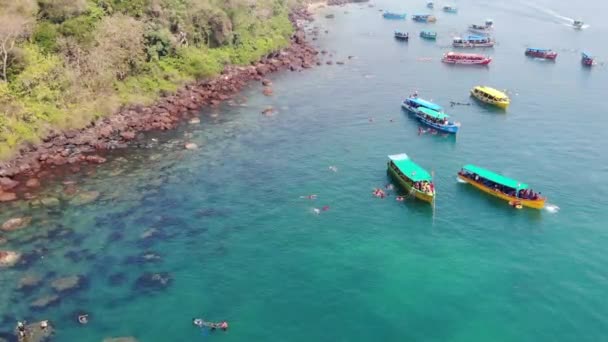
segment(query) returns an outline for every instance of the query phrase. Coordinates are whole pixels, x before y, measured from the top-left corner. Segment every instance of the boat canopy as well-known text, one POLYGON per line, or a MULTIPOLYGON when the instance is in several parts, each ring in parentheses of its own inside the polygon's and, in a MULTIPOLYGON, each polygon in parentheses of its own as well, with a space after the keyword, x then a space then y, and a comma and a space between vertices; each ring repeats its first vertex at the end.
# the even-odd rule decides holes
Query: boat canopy
POLYGON ((500 99, 504 98, 508 98, 508 96, 504 93, 493 88, 485 86, 478 86, 477 89, 487 94, 500 99))
POLYGON ((469 35, 467 38, 467 40, 472 41, 479 41, 483 40, 484 41, 488 40, 488 37, 483 36, 469 35))
POLYGON ((471 164, 464 165, 462 169, 471 173, 475 173, 481 177, 491 181, 498 184, 519 190, 528 188, 528 185, 520 182, 516 180, 503 176, 488 170, 471 164))
POLYGON ((449 115, 430 109, 423 107, 421 107, 420 106, 419 111, 430 117, 441 120, 448 119, 449 117, 449 115))
POLYGON ((414 97, 407 99, 411 102, 423 107, 436 111, 442 111, 443 109, 442 107, 438 105, 433 103, 419 98, 414 97))
POLYGON ((410 179, 415 182, 422 181, 427 181, 431 182, 432 178, 430 174, 424 169, 417 164, 412 161, 405 153, 401 154, 387 156, 403 174, 410 179))

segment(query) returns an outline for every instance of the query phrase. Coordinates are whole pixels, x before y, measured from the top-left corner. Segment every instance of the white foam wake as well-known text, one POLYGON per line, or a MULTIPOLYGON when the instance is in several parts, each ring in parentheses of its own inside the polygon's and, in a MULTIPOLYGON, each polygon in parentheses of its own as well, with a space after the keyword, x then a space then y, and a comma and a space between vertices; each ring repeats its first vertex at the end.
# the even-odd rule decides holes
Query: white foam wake
POLYGON ((546 204, 544 209, 551 213, 555 213, 559 212, 560 208, 560 207, 554 204, 546 204))

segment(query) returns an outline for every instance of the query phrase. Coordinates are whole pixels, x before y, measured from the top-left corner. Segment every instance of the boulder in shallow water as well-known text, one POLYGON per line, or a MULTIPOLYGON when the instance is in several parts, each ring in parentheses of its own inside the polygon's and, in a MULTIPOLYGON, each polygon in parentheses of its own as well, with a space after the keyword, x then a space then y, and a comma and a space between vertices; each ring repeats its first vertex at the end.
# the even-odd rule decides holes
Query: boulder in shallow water
POLYGON ((0 251, 0 268, 7 267, 11 267, 18 263, 22 255, 18 252, 12 251, 8 251, 4 250, 6 251, 0 251))
POLYGON ((0 191, 0 202, 8 202, 13 201, 17 199, 17 195, 15 193, 9 192, 4 192, 0 191))
POLYGON ((10 219, 6 221, 2 224, 1 229, 5 231, 15 231, 26 227, 31 221, 31 217, 16 217, 10 219))
POLYGON ((51 282, 51 287, 56 291, 60 293, 69 292, 75 291, 82 288, 85 282, 85 278, 78 275, 73 275, 75 276, 70 276, 57 279, 51 282))
MULTIPOLYGON (((26 336, 18 340, 21 342, 40 342, 49 341, 54 332, 53 327, 47 321, 40 321, 42 322, 37 322, 30 324, 26 326, 26 336), (43 328, 43 322, 44 322, 45 326, 43 328)), ((15 334, 18 336, 18 333, 15 334)))
POLYGON ((157 290, 162 290, 168 287, 172 283, 172 279, 171 275, 167 272, 159 272, 155 273, 147 272, 138 277, 135 283, 135 288, 138 290, 150 291, 157 290))
POLYGON ((273 89, 270 87, 265 87, 263 90, 263 94, 266 96, 271 96, 273 93, 273 89))
POLYGON ((47 308, 54 305, 58 304, 60 300, 60 296, 53 294, 49 294, 51 295, 46 295, 37 299, 30 303, 30 308, 34 309, 38 309, 38 310, 47 308))
POLYGON ((59 205, 60 203, 59 199, 58 199, 54 197, 45 197, 47 198, 40 199, 40 202, 43 206, 48 207, 54 207, 59 205))
POLYGON ((82 192, 76 195, 70 202, 70 204, 77 206, 89 204, 97 200, 100 195, 101 194, 97 191, 89 191, 85 192, 82 192))
POLYGON ((188 150, 194 150, 198 148, 198 146, 194 143, 189 142, 191 143, 187 143, 183 146, 188 150))
POLYGON ((39 275, 30 274, 22 277, 19 281, 17 286, 17 290, 26 292, 30 291, 40 285, 42 281, 42 279, 39 275))
POLYGON ((138 342, 138 340, 136 338, 132 337, 118 337, 114 338, 110 337, 112 338, 106 338, 101 342, 138 342))

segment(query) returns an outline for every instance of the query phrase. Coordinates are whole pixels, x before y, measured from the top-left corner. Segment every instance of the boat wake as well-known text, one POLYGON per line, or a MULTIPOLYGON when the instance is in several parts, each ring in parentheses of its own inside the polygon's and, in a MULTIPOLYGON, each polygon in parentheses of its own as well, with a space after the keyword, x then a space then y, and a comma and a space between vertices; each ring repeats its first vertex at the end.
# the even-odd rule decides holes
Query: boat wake
MULTIPOLYGON (((565 26, 572 27, 576 20, 575 18, 571 18, 560 14, 553 10, 549 8, 543 7, 532 3, 526 2, 525 4, 529 7, 534 9, 541 13, 546 15, 556 22, 565 26)), ((585 23, 580 29, 585 29, 591 26, 585 23)))
POLYGON ((546 204, 544 209, 551 213, 555 213, 559 212, 560 208, 559 206, 552 204, 546 204))
POLYGON ((456 178, 457 182, 460 183, 467 183, 467 182, 457 177, 456 178))

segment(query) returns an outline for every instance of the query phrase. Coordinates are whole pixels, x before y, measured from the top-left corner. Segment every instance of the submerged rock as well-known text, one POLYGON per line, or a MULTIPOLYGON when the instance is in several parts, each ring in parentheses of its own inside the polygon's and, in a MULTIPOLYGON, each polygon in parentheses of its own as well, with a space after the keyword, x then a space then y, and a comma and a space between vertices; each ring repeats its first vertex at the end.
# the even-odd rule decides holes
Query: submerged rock
POLYGON ((110 337, 111 338, 106 338, 102 341, 105 342, 138 342, 138 340, 136 338, 132 337, 118 337, 114 338, 110 337))
POLYGON ((20 261, 21 255, 19 252, 11 251, 0 251, 0 268, 7 267, 11 267, 15 265, 20 261))
POLYGON ((85 282, 85 278, 78 275, 73 275, 75 276, 70 276, 57 279, 51 282, 51 287, 56 291, 60 293, 69 292, 75 291, 80 289, 84 286, 85 282))
POLYGON ((117 286, 121 285, 125 283, 127 279, 127 277, 125 273, 114 273, 108 277, 108 283, 112 286, 117 286))
POLYGON ((167 272, 161 272, 155 273, 147 272, 138 277, 135 283, 135 288, 138 290, 151 291, 158 290, 162 290, 168 287, 172 282, 171 275, 167 272))
POLYGON ((34 309, 38 309, 38 310, 47 308, 54 305, 58 304, 60 300, 59 296, 55 294, 49 294, 51 295, 46 295, 37 299, 30 303, 30 308, 34 309))
POLYGON ((100 194, 98 191, 89 191, 85 192, 82 192, 76 195, 70 202, 70 204, 78 206, 83 205, 89 204, 95 201, 99 198, 100 194))
POLYGON ((42 281, 42 279, 40 276, 32 274, 28 274, 30 275, 26 275, 20 279, 17 286, 17 290, 21 291, 26 292, 30 291, 40 285, 42 281))
POLYGON ((273 93, 273 89, 270 87, 265 87, 263 90, 263 94, 266 96, 271 96, 273 93))
POLYGON ((59 199, 58 199, 54 197, 48 197, 46 198, 40 199, 40 202, 43 206, 48 207, 54 207, 59 205, 60 203, 59 199))
POLYGON ((13 231, 21 229, 26 227, 31 221, 31 217, 17 217, 9 219, 2 224, 1 229, 5 231, 13 231))

